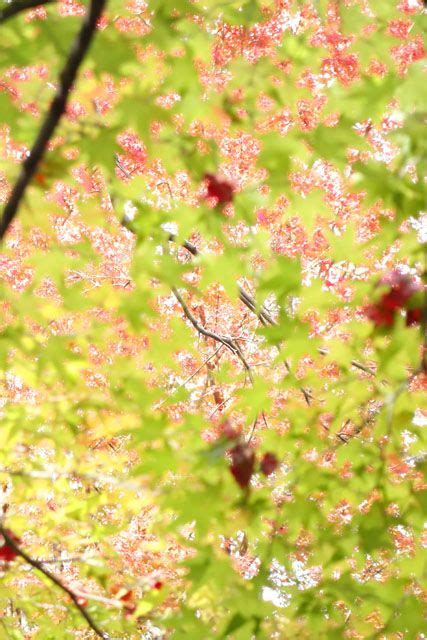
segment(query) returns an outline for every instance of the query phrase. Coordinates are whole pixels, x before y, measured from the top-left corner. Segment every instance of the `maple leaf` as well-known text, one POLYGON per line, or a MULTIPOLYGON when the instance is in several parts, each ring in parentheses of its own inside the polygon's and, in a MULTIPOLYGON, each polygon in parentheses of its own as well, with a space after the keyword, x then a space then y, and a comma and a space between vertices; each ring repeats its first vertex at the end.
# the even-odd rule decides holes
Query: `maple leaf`
POLYGON ((404 274, 397 270, 393 270, 380 281, 381 284, 388 284, 391 286, 391 290, 383 297, 383 304, 391 309, 395 309, 403 307, 404 305, 414 293, 418 291, 420 287, 411 276, 404 274))
POLYGON ((206 197, 216 201, 216 206, 222 204, 226 204, 231 202, 233 198, 234 188, 228 181, 219 179, 216 175, 209 173, 205 173, 204 179, 206 182, 206 197))
POLYGON ((366 317, 372 321, 377 327, 386 326, 392 326, 394 321, 394 312, 387 309, 383 309, 381 305, 378 303, 376 304, 368 305, 364 310, 366 317))
POLYGON ((423 313, 423 309, 420 306, 419 308, 415 308, 407 310, 406 317, 406 326, 410 327, 421 323, 421 321, 423 313))
POLYGON ((279 464, 279 461, 274 453, 268 452, 264 454, 264 455, 260 463, 260 468, 263 474, 267 476, 271 475, 275 471, 279 464))
POLYGON ((251 447, 247 444, 240 443, 231 449, 230 452, 232 462, 230 468, 230 470, 236 481, 242 488, 247 488, 253 474, 255 465, 255 453, 251 447))
MULTIPOLYGON (((395 313, 404 307, 413 294, 420 290, 420 285, 411 277, 395 269, 381 279, 379 284, 386 284, 390 285, 389 291, 383 294, 378 302, 365 307, 365 315, 378 327, 384 326, 388 327, 392 326, 395 318, 395 313)), ((409 314, 409 322, 416 324, 417 313, 413 314, 409 314)), ((408 314, 407 317, 407 325, 411 326, 408 322, 408 314)))
MULTIPOLYGON (((269 619, 269 635, 280 635, 284 606, 292 637, 328 636, 344 624, 350 637, 362 627, 368 637, 385 631, 390 621, 380 610, 386 588, 401 602, 390 632, 414 638, 422 627, 422 591, 415 569, 408 582, 398 556, 408 556, 416 569, 427 538, 420 533, 417 493, 423 489, 421 434, 427 415, 418 404, 427 383, 427 355, 420 329, 423 319, 421 252, 427 239, 422 188, 423 69, 422 0, 388 2, 276 2, 210 3, 119 1, 96 21, 96 46, 89 48, 63 109, 61 126, 50 134, 40 163, 28 162, 47 110, 46 91, 58 94, 64 55, 52 55, 49 23, 60 45, 70 41, 69 15, 87 25, 87 9, 106 0, 59 0, 57 12, 47 0, 10 0, 0 11, 0 18, 35 23, 1 64, 0 199, 1 211, 16 190, 17 172, 32 166, 31 187, 25 189, 19 211, 0 250, 2 353, 5 371, 0 384, 2 418, 8 429, 0 490, 5 518, 16 475, 31 479, 14 492, 14 512, 31 521, 32 546, 45 550, 32 569, 52 568, 55 588, 38 590, 14 573, 26 553, 10 531, 0 538, 0 564, 19 601, 31 601, 25 626, 51 636, 49 614, 59 580, 77 590, 60 605, 78 608, 81 621, 67 615, 70 635, 82 634, 83 618, 98 638, 109 636, 91 620, 91 610, 111 628, 135 635, 173 634, 183 621, 188 638, 243 636, 253 618, 269 619), (406 384, 393 413, 393 439, 382 428, 388 405, 377 391, 382 381, 391 397, 406 384), (306 604, 322 573, 325 568, 322 606, 335 616, 320 616, 306 604), (284 564, 265 560, 265 550, 280 535, 286 544, 284 564), (362 312, 368 327, 388 335, 374 336, 360 327, 360 299, 368 286, 374 292, 362 312), (230 471, 229 482, 243 500, 224 497, 224 451, 230 471), (366 607, 352 607, 349 572, 366 607), (262 584, 248 597, 247 581, 257 576, 262 561, 262 584), (188 314, 170 290, 183 287, 188 314), (112 530, 112 536, 97 535, 93 522, 112 530), (341 537, 339 554, 329 555, 338 532, 341 537), (389 486, 397 502, 380 503, 389 486), (75 532, 67 514, 84 518, 75 532), (85 562, 94 556, 97 566, 88 572, 85 562), (217 558, 218 539, 228 558, 217 558), (270 481, 284 469, 287 481, 270 481), (377 476, 379 450, 385 472, 377 476), (212 446, 200 455, 201 441, 212 446), (286 451, 286 468, 277 452, 286 451)), ((9 616, 10 635, 22 633, 22 616, 9 616)))

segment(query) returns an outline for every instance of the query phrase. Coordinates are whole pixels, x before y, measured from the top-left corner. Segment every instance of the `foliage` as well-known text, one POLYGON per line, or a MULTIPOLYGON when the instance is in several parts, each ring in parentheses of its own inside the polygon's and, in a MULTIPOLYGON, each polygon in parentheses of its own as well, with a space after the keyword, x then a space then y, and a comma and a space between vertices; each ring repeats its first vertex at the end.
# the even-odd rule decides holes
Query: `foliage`
MULTIPOLYGON (((3 440, 0 465, 3 515, 10 538, 73 593, 81 607, 110 638, 230 638, 423 638, 423 468, 425 464, 426 387, 425 316, 426 169, 423 5, 419 0, 261 1, 110 0, 60 123, 1 249, 0 387, 3 440)), ((2 23, 0 102, 0 201, 6 203, 20 167, 36 137, 87 3, 62 0, 27 10, 2 23)), ((71 599, 5 541, 1 548, 0 638, 53 640, 96 637, 71 599)))

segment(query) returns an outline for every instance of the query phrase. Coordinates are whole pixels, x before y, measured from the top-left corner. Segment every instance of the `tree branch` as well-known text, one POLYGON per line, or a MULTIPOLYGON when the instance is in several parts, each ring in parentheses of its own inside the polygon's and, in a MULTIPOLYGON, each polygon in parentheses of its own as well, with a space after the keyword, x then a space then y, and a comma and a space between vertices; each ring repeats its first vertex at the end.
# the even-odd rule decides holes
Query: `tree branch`
POLYGON ((238 286, 239 294, 239 298, 244 305, 248 308, 254 313, 255 313, 263 325, 266 326, 270 325, 274 326, 278 325, 263 305, 260 309, 257 306, 256 300, 245 291, 242 287, 238 286))
MULTIPOLYGON (((275 321, 264 307, 257 309, 257 304, 254 298, 241 287, 238 285, 239 298, 244 305, 251 311, 256 314, 263 325, 277 325, 276 321, 275 321)), ((186 240, 181 245, 194 256, 200 255, 196 245, 186 240)), ((172 242, 176 241, 176 236, 174 234, 170 234, 168 239, 172 242)))
POLYGON ((45 151, 59 121, 66 109, 68 97, 80 66, 88 50, 96 30, 96 26, 107 0, 91 0, 89 9, 84 19, 83 24, 74 42, 67 60, 60 75, 58 89, 32 148, 22 165, 21 172, 5 206, 0 224, 0 240, 4 237, 9 226, 17 214, 21 201, 28 186, 45 151))
MULTIPOLYGON (((277 326, 277 323, 263 306, 259 308, 255 299, 240 286, 238 286, 239 298, 246 307, 257 316, 261 323, 265 326, 277 326)), ((373 376, 377 376, 375 370, 371 367, 365 365, 355 360, 351 360, 351 365, 364 372, 373 376)), ((186 239, 181 245, 194 256, 199 255, 199 251, 195 245, 186 239)), ((313 399, 310 391, 304 388, 299 388, 303 394, 308 407, 313 399)), ((200 326, 193 316, 193 320, 185 313, 197 330, 200 326), (198 326, 194 325, 194 320, 198 326)), ((170 234, 168 238, 169 242, 174 242, 176 238, 175 234, 170 234)), ((328 353, 326 349, 319 348, 318 351, 322 356, 328 353)), ((123 222, 122 223, 129 229, 128 225, 123 222)), ((289 367, 289 363, 285 362, 286 366, 289 367)), ((177 298, 182 307, 182 302, 177 298)), ((200 331, 204 336, 203 332, 200 331)))
POLYGON ((171 397, 180 389, 186 386, 186 384, 192 380, 212 359, 216 356, 223 347, 221 343, 220 346, 207 358, 203 362, 198 368, 177 387, 173 390, 168 395, 156 408, 159 409, 166 403, 167 399, 171 397))
MULTIPOLYGON (((308 407, 312 406, 311 405, 311 402, 313 399, 312 395, 310 390, 304 387, 298 387, 302 394, 308 407)), ((286 359, 284 362, 286 369, 290 375, 293 375, 289 362, 286 359)))
POLYGON ((36 7, 54 2, 56 0, 17 0, 8 3, 0 11, 0 23, 2 23, 18 14, 22 12, 36 7))
MULTIPOLYGON (((242 287, 238 286, 239 294, 239 298, 244 305, 251 311, 256 314, 259 319, 264 326, 277 326, 277 322, 273 319, 269 313, 264 307, 258 308, 256 301, 250 294, 245 291, 242 287)), ((375 376, 376 374, 375 370, 371 367, 365 365, 355 360, 351 360, 351 365, 368 374, 375 376)), ((195 256, 199 255, 198 248, 187 240, 182 243, 182 246, 195 256)), ((327 350, 325 349, 317 349, 321 355, 327 355, 327 350)), ((310 404, 310 394, 308 395, 304 394, 307 404, 310 404)), ((175 241, 176 237, 172 234, 170 234, 169 241, 175 241)))
MULTIPOLYGON (((374 369, 355 360, 351 360, 350 363, 351 365, 360 370, 375 377, 376 373, 374 369)), ((326 355, 328 354, 328 350, 323 348, 319 348, 318 351, 321 355, 326 355)))
POLYGON ((175 297, 181 306, 184 314, 198 332, 199 334, 212 339, 228 348, 232 353, 238 357, 251 377, 251 369, 245 358, 237 341, 229 337, 220 335, 207 329, 200 324, 191 312, 177 289, 173 286, 172 291, 175 297))
POLYGON ((14 550, 16 554, 20 556, 26 562, 45 576, 49 580, 69 596, 75 606, 86 621, 91 629, 96 633, 96 635, 104 640, 109 640, 109 635, 100 630, 90 615, 80 603, 77 595, 70 589, 58 578, 42 565, 42 563, 28 555, 15 541, 5 528, 0 524, 0 533, 3 537, 7 545, 14 550))

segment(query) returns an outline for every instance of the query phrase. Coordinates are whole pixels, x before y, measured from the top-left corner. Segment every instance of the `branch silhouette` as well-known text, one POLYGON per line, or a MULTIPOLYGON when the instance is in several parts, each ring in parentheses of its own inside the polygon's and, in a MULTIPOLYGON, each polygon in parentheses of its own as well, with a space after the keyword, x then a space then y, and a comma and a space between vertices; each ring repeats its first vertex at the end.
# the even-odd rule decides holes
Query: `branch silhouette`
POLYGON ((0 11, 0 23, 4 22, 18 14, 29 9, 35 8, 42 5, 53 3, 56 0, 16 0, 7 4, 0 11))
POLYGON ((84 607, 80 604, 78 596, 70 589, 56 576, 43 566, 43 563, 33 558, 25 551, 21 547, 14 539, 8 530, 1 525, 0 526, 0 533, 9 547, 28 564, 44 575, 49 580, 69 596, 75 606, 86 621, 91 629, 96 633, 96 635, 104 640, 109 640, 110 636, 101 630, 99 628, 84 607))
MULTIPOLYGON (((277 325, 277 323, 271 316, 267 310, 262 306, 258 308, 256 301, 250 294, 239 285, 238 286, 239 298, 244 305, 252 312, 256 314, 259 319, 264 326, 271 325, 277 325)), ((195 245, 187 240, 185 240, 181 245, 194 256, 199 255, 199 251, 195 245)), ((177 237, 173 234, 169 234, 169 241, 174 242, 177 237)))
POLYGON ((247 372, 249 373, 249 377, 252 378, 250 367, 245 358, 237 341, 230 337, 220 335, 207 329, 200 324, 191 312, 184 300, 175 287, 173 287, 172 291, 179 304, 180 304, 184 314, 198 332, 199 334, 212 339, 228 348, 231 352, 239 358, 247 372))
POLYGON ((80 66, 88 50, 96 31, 96 25, 108 0, 92 0, 80 30, 74 41, 69 55, 60 75, 58 88, 36 139, 29 154, 22 165, 20 174, 14 186, 3 211, 3 215, 0 224, 0 240, 4 237, 10 225, 16 216, 22 199, 53 134, 60 120, 66 109, 68 98, 80 66))

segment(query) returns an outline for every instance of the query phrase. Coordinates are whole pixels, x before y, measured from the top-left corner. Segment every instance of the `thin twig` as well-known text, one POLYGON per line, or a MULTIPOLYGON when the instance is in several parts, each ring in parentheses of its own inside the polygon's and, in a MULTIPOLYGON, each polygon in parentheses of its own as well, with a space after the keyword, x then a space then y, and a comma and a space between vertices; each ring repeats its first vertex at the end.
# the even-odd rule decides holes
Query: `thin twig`
POLYGON ((245 358, 237 341, 230 337, 220 335, 207 329, 200 324, 191 312, 177 289, 173 286, 172 290, 184 313, 187 318, 198 332, 199 334, 212 339, 228 348, 231 352, 239 358, 246 370, 251 375, 250 367, 245 358))
POLYGON ((351 365, 360 370, 373 376, 375 376, 376 372, 370 367, 366 366, 359 362, 354 360, 351 360, 351 365))
MULTIPOLYGON (((253 313, 255 313, 263 325, 265 326, 269 325, 276 326, 277 322, 272 317, 265 307, 258 308, 257 304, 255 299, 239 285, 238 286, 239 298, 244 305, 253 313)), ((195 245, 186 239, 181 245, 183 247, 195 257, 201 254, 195 245)), ((171 242, 175 242, 176 238, 175 234, 169 234, 168 240, 171 242)), ((129 225, 127 220, 123 218, 122 225, 129 229, 129 225)))
POLYGON ((209 418, 210 419, 219 411, 231 400, 232 400, 233 396, 232 395, 227 398, 226 398, 216 406, 214 410, 210 413, 209 418))
POLYGON ((59 564, 74 563, 78 563, 87 564, 93 566, 103 566, 101 563, 94 559, 96 556, 92 557, 85 558, 77 556, 76 557, 54 558, 49 559, 37 558, 37 561, 44 565, 49 564, 59 564))
POLYGON ((79 603, 79 597, 58 578, 42 565, 42 563, 28 555, 1 524, 0 526, 0 533, 3 537, 7 545, 14 550, 16 554, 20 556, 26 562, 45 576, 49 580, 69 596, 75 606, 86 621, 91 629, 96 633, 96 635, 104 640, 108 640, 110 636, 106 632, 101 631, 85 608, 79 603))
MULTIPOLYGON (((187 240, 185 240, 182 244, 182 246, 194 256, 195 256, 199 255, 199 251, 195 245, 187 240)), ((176 235, 170 233, 168 238, 169 242, 175 242, 176 240, 176 235)))
POLYGON ((178 390, 186 386, 186 384, 192 380, 196 376, 219 352, 223 347, 221 344, 207 359, 205 359, 201 365, 183 382, 175 389, 171 392, 168 395, 155 409, 160 409, 164 405, 168 398, 172 397, 178 390))
POLYGON ((250 444, 255 432, 259 417, 259 415, 257 415, 254 421, 251 429, 247 439, 247 444, 250 444))
POLYGON ((264 307, 258 308, 256 301, 253 297, 249 294, 240 286, 238 286, 239 294, 239 298, 243 304, 259 317, 259 319, 264 326, 270 325, 273 326, 277 326, 277 322, 273 319, 269 312, 264 307))
MULTIPOLYGON (((413 380, 422 370, 418 369, 411 374, 407 379, 400 383, 396 390, 388 396, 381 406, 379 411, 383 411, 384 407, 388 407, 388 410, 393 409, 396 400, 410 385, 413 380)), ((361 433, 365 427, 370 425, 373 421, 373 418, 368 417, 362 421, 359 425, 357 425, 351 434, 343 434, 341 429, 340 433, 335 434, 336 438, 343 444, 347 444, 361 433)), ((388 437, 390 438, 392 427, 390 420, 391 419, 388 415, 389 424, 388 422, 388 437)), ((386 463, 386 461, 383 450, 382 452, 383 467, 386 463)), ((348 424, 348 420, 344 426, 344 427, 348 424)), ((339 446, 338 442, 335 446, 339 446)))
POLYGON ((5 206, 0 224, 0 240, 4 237, 11 223, 17 214, 21 201, 30 182, 48 146, 50 140, 60 120, 66 109, 68 98, 80 66, 84 59, 96 31, 96 26, 107 0, 92 0, 80 30, 74 42, 67 60, 59 78, 59 85, 39 133, 28 156, 23 163, 19 177, 13 188, 8 200, 5 206))
MULTIPOLYGON (((313 398, 310 390, 305 387, 299 387, 299 389, 304 397, 307 406, 311 406, 311 402, 313 398)), ((294 375, 292 372, 289 362, 286 359, 284 362, 286 369, 290 375, 294 375)))
POLYGON ((5 7, 1 9, 0 14, 0 23, 4 22, 9 19, 22 12, 33 8, 53 2, 55 0, 15 0, 15 1, 8 3, 5 7))
MULTIPOLYGON (((257 315, 263 325, 277 325, 277 322, 273 319, 269 313, 264 307, 258 308, 257 304, 254 298, 239 285, 238 288, 239 294, 239 298, 244 305, 251 311, 257 315)), ((194 256, 199 255, 199 251, 195 245, 187 240, 182 243, 182 246, 194 256)), ((176 239, 175 234, 170 234, 168 240, 173 243, 176 239)))
MULTIPOLYGON (((353 366, 366 373, 373 376, 376 376, 376 372, 374 368, 363 364, 355 360, 351 360, 350 362, 351 366, 353 366)), ((326 355, 328 354, 328 350, 323 348, 319 348, 318 351, 321 355, 326 355)))

